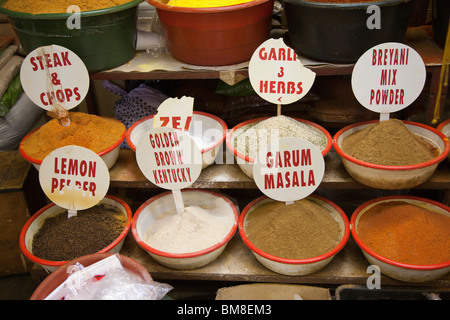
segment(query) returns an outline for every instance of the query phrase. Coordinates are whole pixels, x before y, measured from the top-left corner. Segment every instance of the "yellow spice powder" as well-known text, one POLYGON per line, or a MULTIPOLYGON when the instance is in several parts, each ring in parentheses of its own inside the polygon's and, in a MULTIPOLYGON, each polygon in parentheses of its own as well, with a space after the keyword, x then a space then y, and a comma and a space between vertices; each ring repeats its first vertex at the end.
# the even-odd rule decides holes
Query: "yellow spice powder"
POLYGON ((104 118, 99 116, 77 112, 69 112, 70 121, 70 125, 67 127, 62 126, 59 120, 53 119, 48 122, 31 134, 28 138, 23 140, 21 144, 22 150, 29 156, 40 161, 42 161, 49 153, 58 148, 69 145, 75 145, 84 147, 98 153, 110 147, 120 140, 126 130, 125 125, 118 121, 110 118, 104 118))
POLYGON ((180 7, 202 8, 219 7, 229 6, 254 1, 252 0, 172 0, 166 1, 162 0, 159 2, 167 3, 168 5, 180 7))
POLYGON ((94 1, 86 0, 44 0, 7 0, 3 6, 6 9, 13 11, 35 14, 54 13, 66 13, 69 6, 74 5, 78 6, 81 11, 86 11, 103 9, 112 7, 130 2, 132 0, 98 0, 94 1))

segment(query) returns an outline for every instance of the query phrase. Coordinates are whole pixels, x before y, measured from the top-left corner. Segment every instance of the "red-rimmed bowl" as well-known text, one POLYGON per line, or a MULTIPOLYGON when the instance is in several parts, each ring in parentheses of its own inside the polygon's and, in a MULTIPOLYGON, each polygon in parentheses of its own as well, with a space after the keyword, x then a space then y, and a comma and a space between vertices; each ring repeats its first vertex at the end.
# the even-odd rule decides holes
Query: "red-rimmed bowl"
POLYGON ((177 7, 168 5, 156 0, 147 0, 147 2, 154 6, 162 24, 167 44, 173 57, 184 63, 203 66, 217 66, 230 65, 249 61, 255 50, 265 41, 269 38, 274 4, 274 0, 255 0, 245 3, 229 6, 206 8, 177 7))
MULTIPOLYGON (((199 111, 194 111, 189 130, 189 133, 192 139, 197 143, 202 154, 202 168, 205 168, 214 162, 216 158, 222 152, 222 144, 225 139, 228 128, 225 122, 216 116, 211 114, 199 111)), ((134 151, 136 151, 136 146, 144 133, 153 128, 153 119, 155 115, 151 115, 135 122, 127 131, 126 136, 126 140, 130 148, 134 151)))
POLYGON ((390 277, 401 281, 410 282, 423 282, 435 280, 450 272, 450 261, 448 261, 433 265, 416 265, 398 262, 382 256, 371 249, 362 241, 358 235, 358 222, 367 210, 381 203, 393 201, 404 201, 445 215, 450 216, 450 208, 438 202, 428 199, 411 196, 387 196, 367 201, 359 206, 353 213, 350 220, 351 232, 352 236, 367 260, 373 265, 377 265, 382 273, 390 277))
MULTIPOLYGON (((450 119, 448 119, 442 122, 438 125, 437 130, 443 134, 443 135, 447 137, 447 139, 450 139, 450 119)), ((450 154, 449 152, 448 160, 450 161, 450 154)))
MULTIPOLYGON (((236 137, 242 132, 257 124, 259 122, 270 118, 268 117, 264 117, 248 120, 240 123, 227 132, 226 139, 226 145, 228 149, 235 157, 236 161, 238 165, 241 169, 248 177, 253 178, 253 166, 255 159, 236 150, 234 146, 236 137)), ((301 123, 309 125, 314 128, 319 130, 324 136, 327 141, 326 147, 322 150, 322 155, 325 157, 327 153, 331 150, 332 146, 332 138, 329 132, 325 129, 319 125, 313 122, 306 120, 296 118, 292 118, 301 123)))
POLYGON ((340 147, 344 139, 350 135, 364 129, 379 120, 358 123, 347 126, 338 131, 333 138, 333 147, 341 158, 344 166, 351 177, 357 181, 367 186, 375 188, 390 190, 406 189, 418 186, 429 179, 435 171, 439 163, 446 158, 450 150, 450 142, 444 135, 433 128, 423 124, 407 121, 402 121, 409 130, 415 134, 423 138, 439 151, 439 155, 431 160, 420 164, 400 166, 380 165, 374 164, 359 160, 344 153, 340 147))
MULTIPOLYGON (((32 244, 34 235, 37 233, 47 218, 60 214, 62 208, 53 203, 51 203, 42 208, 29 219, 24 226, 20 234, 19 243, 21 250, 25 257, 37 264, 42 266, 47 272, 51 273, 61 266, 67 263, 69 261, 52 261, 39 258, 32 253, 32 244)), ((127 219, 127 223, 122 233, 113 242, 103 249, 95 253, 118 253, 121 249, 126 236, 131 227, 132 215, 131 209, 126 202, 121 199, 111 195, 106 195, 100 203, 110 205, 120 210, 127 219)))
POLYGON ((346 215, 341 208, 331 201, 322 197, 315 195, 310 195, 307 199, 315 202, 328 210, 332 216, 339 224, 341 228, 341 240, 333 249, 326 253, 313 258, 303 259, 288 259, 275 256, 267 253, 255 246, 248 238, 245 231, 247 219, 254 209, 266 203, 276 201, 265 196, 262 196, 254 200, 247 205, 242 212, 239 219, 239 233, 246 246, 250 249, 258 261, 267 268, 278 273, 288 275, 304 275, 313 273, 323 268, 332 261, 332 260, 344 247, 349 239, 350 231, 350 227, 348 219, 346 215))
MULTIPOLYGON (((224 250, 236 231, 239 214, 237 209, 233 202, 226 197, 208 190, 198 189, 182 189, 182 195, 185 207, 192 206, 204 206, 208 207, 214 215, 219 215, 223 221, 223 230, 218 231, 217 242, 214 242, 215 238, 208 238, 213 245, 198 243, 194 242, 195 234, 192 234, 193 238, 187 239, 183 244, 188 244, 197 250, 186 252, 179 248, 163 251, 161 247, 156 248, 151 246, 145 241, 147 238, 146 232, 148 227, 152 225, 158 219, 166 218, 168 214, 176 214, 176 209, 172 192, 165 192, 151 198, 139 207, 134 216, 131 227, 132 233, 137 243, 156 261, 162 265, 174 269, 185 270, 198 268, 206 265, 217 259, 224 250), (222 237, 218 236, 223 232, 225 235, 222 237)), ((169 242, 171 236, 169 233, 167 236, 169 242)), ((203 235, 204 240, 207 236, 203 235)))
MULTIPOLYGON (((97 153, 101 157, 105 163, 108 169, 111 169, 117 161, 120 151, 120 145, 124 140, 126 136, 127 131, 125 125, 121 124, 123 125, 123 131, 118 140, 114 142, 111 146, 97 153)), ((23 143, 35 132, 40 129, 40 127, 33 130, 26 135, 22 140, 19 146, 19 151, 24 159, 33 164, 34 167, 39 171, 40 167, 43 161, 32 157, 27 154, 23 148, 23 143)), ((108 118, 109 119, 121 123, 118 119, 108 118)))

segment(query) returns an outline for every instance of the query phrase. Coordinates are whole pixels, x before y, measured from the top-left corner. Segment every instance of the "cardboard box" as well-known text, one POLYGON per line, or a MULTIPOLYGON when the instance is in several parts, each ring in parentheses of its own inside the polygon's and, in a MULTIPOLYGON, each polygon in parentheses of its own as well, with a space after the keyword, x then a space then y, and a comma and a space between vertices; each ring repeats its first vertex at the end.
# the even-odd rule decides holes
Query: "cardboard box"
POLYGON ((216 300, 331 300, 331 295, 329 290, 325 288, 311 286, 288 284, 264 283, 256 283, 254 284, 246 284, 229 287, 221 288, 217 291, 216 300))

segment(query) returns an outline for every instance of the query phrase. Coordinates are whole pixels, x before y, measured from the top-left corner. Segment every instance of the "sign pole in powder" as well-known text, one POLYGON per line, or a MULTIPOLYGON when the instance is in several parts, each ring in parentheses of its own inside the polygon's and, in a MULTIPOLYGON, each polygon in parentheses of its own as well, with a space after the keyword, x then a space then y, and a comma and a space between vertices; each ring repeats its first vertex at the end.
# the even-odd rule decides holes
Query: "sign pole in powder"
POLYGON ((277 115, 281 115, 281 105, 289 104, 297 101, 304 97, 310 90, 315 80, 315 73, 304 67, 292 48, 286 46, 282 39, 269 39, 259 46, 253 54, 249 64, 249 74, 250 82, 254 90, 261 98, 278 106, 277 111, 277 115))
POLYGON ((188 132, 168 127, 159 127, 150 130, 140 138, 137 145, 136 152, 136 159, 139 167, 146 178, 154 184, 162 188, 174 191, 174 199, 178 211, 184 208, 181 197, 181 189, 189 187, 196 181, 202 170, 202 156, 199 148, 188 132))
POLYGON ((323 156, 319 148, 310 142, 301 138, 290 137, 286 138, 282 138, 259 151, 258 156, 253 167, 253 173, 255 182, 260 190, 270 198, 280 201, 284 201, 288 204, 294 201, 302 199, 308 196, 316 190, 320 184, 323 178, 325 170, 325 164, 323 156))
POLYGON ((373 47, 365 52, 358 60, 354 68, 351 81, 354 94, 359 103, 367 109, 380 114, 380 121, 389 119, 390 113, 396 112, 405 108, 414 102, 421 93, 425 83, 426 77, 426 69, 423 61, 420 55, 412 48, 404 44, 392 42, 388 42, 373 47))
POLYGON ((39 178, 42 189, 51 201, 69 211, 69 216, 76 215, 76 211, 86 209, 94 206, 102 200, 108 191, 110 182, 109 171, 103 159, 94 152, 86 148, 73 145, 69 145, 55 150, 45 157, 39 169, 39 178))
POLYGON ((89 74, 86 67, 83 62, 75 53, 68 49, 57 45, 51 45, 37 48, 27 55, 21 67, 20 75, 22 87, 27 95, 35 104, 48 111, 54 114, 56 118, 60 119, 63 125, 67 126, 71 123, 67 115, 69 110, 79 105, 85 97, 89 89, 89 74))

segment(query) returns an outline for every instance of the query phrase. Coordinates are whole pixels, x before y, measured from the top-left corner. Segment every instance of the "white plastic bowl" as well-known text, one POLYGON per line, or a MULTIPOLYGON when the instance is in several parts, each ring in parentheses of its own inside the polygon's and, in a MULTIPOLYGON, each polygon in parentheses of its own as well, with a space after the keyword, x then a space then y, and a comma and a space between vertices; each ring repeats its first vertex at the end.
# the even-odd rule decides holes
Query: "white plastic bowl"
MULTIPOLYGON (((444 121, 438 125, 437 130, 443 134, 443 135, 447 137, 447 139, 450 139, 450 119, 446 119, 448 120, 444 121)), ((449 152, 448 160, 450 161, 450 154, 449 152)))
MULTIPOLYGON (((225 122, 221 119, 211 114, 198 111, 194 111, 189 131, 191 138, 196 142, 200 149, 202 154, 202 168, 205 168, 214 162, 222 146, 222 143, 225 139, 226 133, 228 128, 225 122)), ((135 122, 127 131, 126 140, 130 148, 134 151, 136 151, 136 146, 142 135, 153 128, 153 119, 155 115, 151 115, 135 122)))
POLYGON ((182 195, 185 206, 196 205, 215 201, 219 201, 221 206, 226 210, 233 222, 225 238, 212 246, 196 252, 176 253, 163 252, 152 247, 144 241, 146 230, 158 217, 167 212, 175 212, 175 205, 172 192, 165 192, 151 198, 138 208, 134 216, 131 227, 133 236, 140 247, 142 247, 154 260, 163 265, 170 268, 182 270, 195 269, 206 265, 217 259, 225 249, 228 242, 233 236, 237 229, 237 225, 239 213, 235 205, 227 198, 221 195, 207 190, 187 189, 182 189, 182 195))
POLYGON ((433 128, 423 124, 406 121, 402 121, 408 129, 417 135, 423 138, 432 145, 439 150, 439 155, 431 160, 420 164, 400 166, 380 165, 374 164, 359 160, 344 153, 340 147, 344 139, 350 135, 361 130, 378 121, 368 121, 350 125, 345 127, 337 132, 333 138, 333 147, 341 158, 344 166, 351 177, 357 181, 370 187, 389 190, 408 189, 421 184, 429 179, 435 171, 439 163, 446 158, 450 150, 450 144, 448 140, 444 135, 433 128))
POLYGON ((415 265, 398 262, 384 257, 373 251, 362 242, 358 235, 358 226, 359 220, 367 210, 376 205, 384 202, 395 201, 404 201, 450 216, 450 208, 442 204, 432 200, 410 196, 387 196, 367 201, 357 208, 352 215, 350 222, 352 236, 367 260, 373 265, 379 266, 381 273, 398 280, 408 282, 423 282, 435 280, 450 272, 450 261, 445 262, 433 265, 415 265))
MULTIPOLYGON (((46 219, 61 213, 61 208, 53 203, 47 205, 34 214, 26 223, 22 229, 20 236, 19 242, 21 250, 26 257, 33 262, 43 267, 47 272, 51 273, 63 265, 69 261, 52 261, 41 259, 32 254, 32 244, 34 235, 38 232, 46 219)), ((132 216, 130 207, 122 200, 114 196, 106 195, 100 203, 111 205, 120 209, 127 218, 127 223, 124 229, 118 238, 117 238, 109 245, 96 253, 118 253, 121 249, 126 236, 131 226, 132 216)))
MULTIPOLYGON (((127 127, 123 126, 124 130, 120 137, 113 145, 98 153, 97 154, 102 158, 106 165, 108 169, 111 169, 117 161, 119 155, 121 143, 124 141, 126 134, 126 128, 127 127)), ((33 133, 40 128, 36 128, 30 132, 23 138, 21 144, 20 142, 19 150, 24 159, 33 164, 34 167, 39 171, 42 160, 35 159, 26 154, 22 147, 22 143, 33 133)), ((115 119, 109 118, 119 122, 121 121, 115 119)))
POLYGON ((243 241, 259 262, 267 268, 275 272, 286 275, 304 275, 313 273, 323 268, 330 263, 337 253, 344 247, 348 240, 350 233, 350 228, 348 218, 341 208, 332 202, 322 197, 315 195, 310 195, 307 199, 314 201, 329 210, 335 220, 340 224, 342 232, 340 241, 331 251, 316 257, 305 259, 289 259, 277 257, 267 253, 256 247, 247 237, 245 231, 247 217, 251 214, 252 210, 265 203, 275 201, 265 196, 262 196, 254 200, 245 207, 240 216, 239 223, 239 232, 243 241))
MULTIPOLYGON (((247 129, 248 127, 253 125, 261 121, 268 119, 268 116, 263 118, 258 118, 245 121, 237 125, 228 131, 226 138, 226 144, 228 149, 235 157, 236 161, 238 165, 241 169, 248 177, 253 178, 253 166, 255 159, 241 153, 234 148, 234 143, 236 136, 235 134, 247 129)), ((296 118, 293 119, 302 123, 310 125, 314 127, 323 133, 327 140, 327 144, 325 148, 322 152, 323 157, 331 150, 332 144, 332 138, 328 131, 322 127, 310 121, 296 118)))

